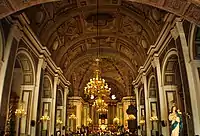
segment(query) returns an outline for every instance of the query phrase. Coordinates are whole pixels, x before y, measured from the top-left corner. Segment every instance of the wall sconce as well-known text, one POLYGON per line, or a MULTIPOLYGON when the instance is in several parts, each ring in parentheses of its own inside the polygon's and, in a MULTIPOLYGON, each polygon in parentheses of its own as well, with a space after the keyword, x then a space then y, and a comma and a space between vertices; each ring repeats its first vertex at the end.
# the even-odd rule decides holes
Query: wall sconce
POLYGON ((39 119, 44 122, 46 121, 49 121, 50 119, 51 118, 47 115, 44 115, 39 119))
POLYGON ((57 119, 56 122, 57 125, 59 125, 63 124, 63 121, 61 119, 57 119))
POLYGON ((158 121, 158 117, 156 116, 152 116, 150 119, 150 121, 158 121))
POLYGON ((141 117, 140 122, 139 120, 139 124, 143 126, 145 123, 144 117, 141 117))

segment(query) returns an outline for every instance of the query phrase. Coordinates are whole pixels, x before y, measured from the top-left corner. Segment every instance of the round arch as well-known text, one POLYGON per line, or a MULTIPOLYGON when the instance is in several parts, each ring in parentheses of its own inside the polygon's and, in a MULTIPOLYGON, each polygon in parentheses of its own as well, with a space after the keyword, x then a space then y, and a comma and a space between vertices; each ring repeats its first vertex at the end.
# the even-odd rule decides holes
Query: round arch
MULTIPOLYGON (((200 2, 195 0, 184 0, 186 1, 174 0, 173 2, 165 0, 165 1, 158 0, 156 1, 152 1, 134 0, 128 0, 126 1, 133 2, 149 5, 175 14, 176 15, 180 16, 191 22, 198 24, 200 24, 199 16, 197 16, 200 11, 200 2)), ((6 4, 3 6, 8 10, 2 11, 2 13, 0 15, 0 19, 16 12, 27 8, 33 6, 45 3, 52 2, 61 1, 59 0, 31 0, 27 2, 21 1, 21 3, 17 3, 13 0, 11 0, 10 3, 15 5, 14 7, 16 8, 12 9, 8 9, 6 4), (24 4, 25 3, 27 4, 24 4)))
MULTIPOLYGON (((106 50, 105 51, 101 53, 101 56, 102 58, 107 57, 115 58, 120 60, 126 63, 133 72, 133 73, 137 73, 138 72, 134 69, 133 69, 134 67, 130 59, 125 56, 124 54, 120 54, 119 52, 111 50, 109 50, 111 52, 108 52, 108 50, 106 50)), ((87 53, 89 54, 85 54, 81 56, 80 56, 72 62, 66 70, 64 70, 64 71, 68 77, 69 80, 70 75, 71 77, 70 72, 73 71, 74 67, 78 65, 79 64, 81 63, 79 62, 84 62, 84 60, 87 60, 89 58, 94 58, 95 61, 96 56, 96 52, 94 50, 90 50, 91 52, 91 54, 87 53)))
POLYGON ((53 87, 52 81, 49 75, 45 74, 44 77, 43 92, 44 90, 43 95, 43 97, 46 98, 52 98, 52 85, 53 87))
POLYGON ((173 48, 169 50, 166 54, 163 60, 164 60, 162 64, 162 69, 161 73, 162 77, 162 83, 164 86, 165 82, 165 72, 168 61, 170 57, 174 55, 177 56, 178 56, 177 52, 175 48, 173 48))
MULTIPOLYGON (((141 98, 144 97, 144 89, 142 87, 139 91, 139 96, 138 94, 139 98, 138 100, 140 106, 141 104, 141 98)), ((144 101, 144 103, 145 103, 145 102, 144 101)))
POLYGON ((57 102, 58 105, 56 106, 63 106, 64 102, 64 98, 63 91, 60 89, 58 89, 57 92, 56 98, 57 96, 56 100, 59 100, 57 102), (60 98, 62 100, 59 101, 60 98))
POLYGON ((153 74, 149 77, 149 80, 148 80, 148 98, 156 98, 156 80, 155 80, 156 77, 155 77, 155 75, 153 74), (155 93, 155 97, 151 97, 154 96, 155 93), (154 93, 154 94, 151 94, 151 93, 154 93), (154 82, 152 83, 152 82, 154 82), (151 92, 151 91, 153 91, 151 92), (153 95, 151 96, 151 95, 153 95))
POLYGON ((35 85, 35 65, 31 55, 28 53, 27 49, 23 48, 19 48, 16 55, 16 58, 19 62, 23 71, 23 84, 35 85), (27 82, 26 80, 27 78, 27 82))

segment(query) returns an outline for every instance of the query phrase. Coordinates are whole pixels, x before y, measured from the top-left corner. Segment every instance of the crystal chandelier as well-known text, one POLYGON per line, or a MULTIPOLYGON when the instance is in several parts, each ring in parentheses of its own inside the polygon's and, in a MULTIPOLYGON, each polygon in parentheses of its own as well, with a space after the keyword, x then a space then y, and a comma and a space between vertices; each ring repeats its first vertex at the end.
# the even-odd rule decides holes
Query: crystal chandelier
POLYGON ((18 118, 20 118, 24 116, 26 116, 26 111, 24 109, 24 103, 23 102, 19 102, 19 107, 16 109, 15 114, 18 118))
MULTIPOLYGON (((107 82, 106 84, 105 80, 100 77, 100 72, 99 68, 94 72, 95 73, 95 77, 91 79, 90 80, 87 84, 85 88, 84 89, 85 94, 91 97, 92 96, 101 96, 101 97, 105 96, 109 96, 110 94, 111 88, 109 88, 107 82)), ((99 59, 96 59, 97 65, 99 67, 99 63, 99 59)))

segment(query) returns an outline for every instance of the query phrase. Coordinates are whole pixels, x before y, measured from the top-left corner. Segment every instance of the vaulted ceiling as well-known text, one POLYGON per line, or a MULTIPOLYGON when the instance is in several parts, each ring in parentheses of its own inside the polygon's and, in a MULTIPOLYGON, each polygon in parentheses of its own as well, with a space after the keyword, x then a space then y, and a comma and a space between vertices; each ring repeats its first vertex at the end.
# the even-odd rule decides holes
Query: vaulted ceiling
POLYGON ((148 48, 155 42, 165 22, 163 21, 166 14, 166 12, 160 10, 146 5, 124 1, 110 0, 100 1, 98 20, 99 35, 97 37, 97 23, 96 19, 97 15, 96 0, 88 0, 87 3, 83 2, 77 3, 77 0, 68 1, 64 1, 48 3, 29 8, 25 12, 30 20, 30 25, 40 40, 42 44, 48 48, 52 55, 53 59, 58 66, 62 68, 67 79, 72 83, 75 96, 76 95, 83 95, 83 89, 88 81, 93 77, 94 67, 94 61, 97 56, 97 52, 100 52, 102 77, 108 82, 108 84, 113 86, 114 92, 120 96, 126 96, 131 90, 131 83, 136 77, 138 73, 138 68, 143 65, 147 57, 148 48))

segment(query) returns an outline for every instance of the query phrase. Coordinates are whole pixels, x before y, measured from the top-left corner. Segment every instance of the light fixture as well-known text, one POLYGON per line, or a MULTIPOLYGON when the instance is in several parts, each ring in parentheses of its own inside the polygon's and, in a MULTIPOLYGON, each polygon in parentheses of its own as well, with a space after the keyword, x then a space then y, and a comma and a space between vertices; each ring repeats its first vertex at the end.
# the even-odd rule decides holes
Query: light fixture
POLYGON ((158 121, 158 117, 156 116, 152 116, 150 119, 150 121, 158 121))
POLYGON ((63 122, 60 118, 56 120, 56 124, 59 125, 63 124, 63 122))
POLYGON ((116 99, 116 96, 115 95, 111 95, 111 99, 114 100, 116 99))
POLYGON ((98 48, 97 55, 96 64, 97 62, 97 68, 94 73, 95 75, 95 77, 91 79, 90 80, 87 84, 85 88, 84 89, 85 94, 89 96, 90 98, 93 94, 94 97, 99 96, 109 96, 110 94, 111 88, 109 88, 107 83, 106 83, 104 79, 101 78, 100 74, 101 74, 99 66, 100 58, 99 60, 100 56, 100 47, 99 30, 99 21, 98 19, 100 14, 99 13, 99 0, 97 0, 97 12, 95 17, 93 18, 97 20, 92 20, 95 21, 96 21, 96 36, 98 48))
POLYGON ((71 119, 76 120, 77 118, 73 112, 69 117, 69 119, 71 119))
POLYGON ((18 118, 22 118, 24 115, 25 117, 27 113, 26 112, 24 109, 24 102, 19 102, 18 104, 18 108, 16 109, 15 114, 18 118))
POLYGON ((128 115, 128 120, 135 120, 136 119, 135 115, 131 114, 128 115))
MULTIPOLYGON (((94 73, 95 75, 95 77, 91 79, 90 80, 87 84, 85 88, 84 89, 84 93, 92 98, 93 98, 97 96, 109 96, 110 94, 111 88, 109 88, 107 82, 106 84, 105 80, 100 77, 100 71, 98 67, 97 71, 96 69, 94 73)), ((99 67, 99 59, 96 59, 97 65, 99 67)))
POLYGON ((43 115, 40 119, 42 121, 49 121, 50 119, 51 118, 47 115, 43 115))
POLYGON ((87 119, 88 124, 91 124, 92 123, 92 119, 90 118, 87 119))
POLYGON ((144 117, 141 117, 140 122, 139 120, 139 124, 143 126, 145 123, 144 117))
POLYGON ((100 113, 104 113, 108 112, 108 108, 107 110, 105 107, 101 107, 97 109, 97 112, 100 113))
POLYGON ((113 124, 114 124, 118 125, 119 123, 119 118, 115 117, 113 120, 113 124))
POLYGON ((94 95, 91 95, 91 99, 94 99, 94 95))
POLYGON ((108 104, 106 104, 104 100, 100 97, 97 97, 97 98, 94 102, 92 106, 94 106, 97 110, 97 112, 102 113, 104 113, 108 111, 107 108, 108 108, 108 104))

